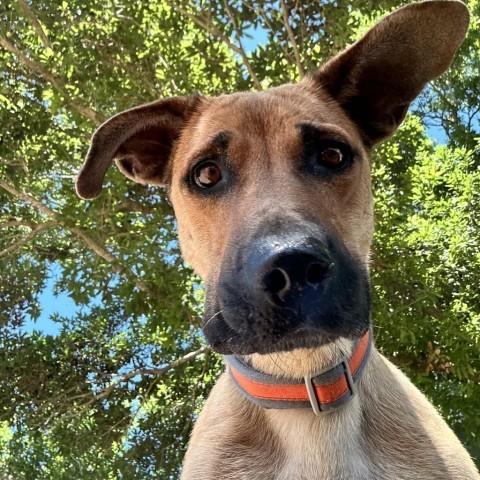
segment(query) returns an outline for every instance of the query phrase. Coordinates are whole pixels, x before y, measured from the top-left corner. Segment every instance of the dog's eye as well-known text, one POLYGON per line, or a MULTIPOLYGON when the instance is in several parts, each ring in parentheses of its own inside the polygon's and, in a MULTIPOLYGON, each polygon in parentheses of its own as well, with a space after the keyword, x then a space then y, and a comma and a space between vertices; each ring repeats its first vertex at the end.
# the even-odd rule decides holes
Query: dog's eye
POLYGON ((339 167, 343 163, 345 158, 343 153, 339 147, 328 146, 320 150, 318 157, 318 162, 323 166, 334 169, 339 167))
POLYGON ((322 141, 311 147, 310 153, 307 153, 307 166, 315 175, 319 175, 341 171, 351 163, 352 159, 352 154, 349 146, 342 142, 338 141, 322 141))
POLYGON ((203 189, 212 187, 218 183, 222 178, 222 173, 221 169, 215 162, 211 161, 205 161, 193 168, 192 176, 193 180, 197 186, 203 189))

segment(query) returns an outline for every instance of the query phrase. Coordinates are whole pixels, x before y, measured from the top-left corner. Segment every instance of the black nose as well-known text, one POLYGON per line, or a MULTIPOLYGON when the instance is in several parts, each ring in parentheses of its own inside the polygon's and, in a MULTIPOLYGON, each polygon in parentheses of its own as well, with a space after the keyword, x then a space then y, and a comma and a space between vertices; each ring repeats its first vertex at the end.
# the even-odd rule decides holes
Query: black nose
POLYGON ((282 220, 264 226, 245 242, 232 243, 223 260, 218 281, 207 290, 207 307, 204 334, 217 351, 237 354, 266 353, 319 346, 337 337, 356 338, 367 329, 369 321, 369 287, 367 273, 362 265, 355 260, 337 235, 310 223, 298 225, 286 223, 282 220), (306 230, 315 232, 312 236, 303 234, 306 230))
POLYGON ((317 250, 310 246, 297 246, 299 247, 290 248, 277 252, 264 263, 260 268, 260 283, 267 296, 278 306, 285 306, 292 307, 291 303, 296 301, 299 296, 305 296, 320 289, 322 284, 327 276, 330 265, 329 257, 320 249, 317 250))

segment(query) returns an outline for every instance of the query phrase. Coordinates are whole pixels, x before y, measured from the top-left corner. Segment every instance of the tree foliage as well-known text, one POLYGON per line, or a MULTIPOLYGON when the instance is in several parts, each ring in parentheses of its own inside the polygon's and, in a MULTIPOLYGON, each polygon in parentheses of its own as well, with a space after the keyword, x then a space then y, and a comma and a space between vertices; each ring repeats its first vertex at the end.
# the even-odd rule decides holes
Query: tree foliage
MULTIPOLYGON (((180 258, 171 206, 163 190, 129 183, 112 168, 103 195, 95 202, 82 202, 76 197, 72 183, 87 149, 91 132, 106 118, 129 107, 162 97, 200 92, 208 96, 237 90, 262 89, 298 79, 353 41, 377 19, 405 2, 395 0, 335 2, 260 1, 115 0, 111 1, 7 2, 0 4, 0 475, 19 479, 112 479, 177 478, 192 423, 222 366, 220 359, 205 348, 197 326, 204 294, 198 279, 180 258), (58 311, 51 319, 59 325, 59 334, 24 330, 25 323, 40 316, 39 296, 53 275, 56 291, 68 294, 78 306, 77 313, 58 311)), ((375 150, 374 175, 377 227, 372 260, 375 335, 381 352, 402 367, 439 408, 475 457, 480 458, 480 358, 480 122, 480 1, 469 0, 473 26, 450 71, 425 92, 395 137, 375 150), (431 137, 440 131, 445 141, 438 145, 431 137)))

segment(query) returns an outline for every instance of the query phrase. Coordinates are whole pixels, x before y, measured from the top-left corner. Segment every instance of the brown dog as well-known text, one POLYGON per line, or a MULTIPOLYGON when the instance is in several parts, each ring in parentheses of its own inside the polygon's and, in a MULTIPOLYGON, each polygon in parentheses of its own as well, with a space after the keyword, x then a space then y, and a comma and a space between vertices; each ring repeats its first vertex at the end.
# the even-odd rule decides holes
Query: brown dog
POLYGON ((96 132, 84 166, 77 180, 77 191, 82 198, 94 198, 100 193, 104 176, 113 159, 124 174, 136 182, 168 186, 176 214, 183 256, 205 280, 207 299, 204 333, 214 349, 228 355, 229 373, 222 376, 214 388, 195 427, 183 468, 183 479, 417 479, 480 479, 467 452, 425 397, 371 345, 368 266, 373 227, 369 147, 392 134, 404 118, 408 107, 426 84, 446 70, 468 27, 468 11, 461 1, 425 1, 409 5, 386 17, 359 41, 297 85, 287 85, 259 93, 242 93, 211 98, 197 96, 162 100, 124 112, 109 120, 96 132))

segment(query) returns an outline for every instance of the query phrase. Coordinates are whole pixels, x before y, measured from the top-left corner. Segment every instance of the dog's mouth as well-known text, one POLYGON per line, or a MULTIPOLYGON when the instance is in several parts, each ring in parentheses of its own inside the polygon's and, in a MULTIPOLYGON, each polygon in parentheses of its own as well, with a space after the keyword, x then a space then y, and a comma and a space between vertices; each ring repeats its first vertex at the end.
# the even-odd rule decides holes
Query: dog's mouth
POLYGON ((215 284, 207 284, 207 299, 203 329, 205 335, 212 348, 220 353, 245 355, 255 353, 265 354, 302 348, 316 348, 341 338, 358 339, 369 329, 370 317, 370 296, 368 274, 365 267, 354 259, 340 241, 331 235, 324 234, 321 238, 297 236, 287 242, 277 236, 259 239, 249 243, 246 249, 224 263, 219 279, 215 284))
MULTIPOLYGON (((303 348, 317 348, 334 342, 340 337, 354 340, 362 337, 369 327, 370 319, 370 310, 363 305, 357 305, 355 311, 350 304, 342 317, 340 313, 330 316, 325 316, 319 307, 317 315, 304 317, 293 312, 287 316, 273 313, 268 317, 261 314, 248 314, 242 319, 237 312, 229 309, 207 308, 204 320, 203 330, 207 340, 213 349, 219 353, 227 355, 231 354, 246 355, 255 353, 266 354, 277 352, 285 352, 303 348), (238 324, 243 325, 239 329, 232 328, 232 324, 238 324), (230 315, 235 315, 234 320, 230 315)), ((365 291, 366 296, 368 300, 368 291, 365 291)))
POLYGON ((215 352, 225 355, 248 355, 256 353, 261 354, 268 354, 276 352, 286 352, 298 349, 318 348, 336 341, 339 337, 354 339, 361 338, 368 329, 368 322, 363 326, 351 331, 349 335, 340 335, 336 333, 323 331, 315 328, 302 328, 285 333, 274 334, 276 333, 264 334, 250 330, 243 332, 238 332, 232 329, 221 313, 217 313, 216 317, 218 324, 215 329, 207 327, 204 330, 207 340, 215 352))

